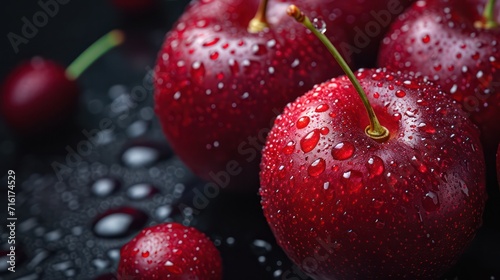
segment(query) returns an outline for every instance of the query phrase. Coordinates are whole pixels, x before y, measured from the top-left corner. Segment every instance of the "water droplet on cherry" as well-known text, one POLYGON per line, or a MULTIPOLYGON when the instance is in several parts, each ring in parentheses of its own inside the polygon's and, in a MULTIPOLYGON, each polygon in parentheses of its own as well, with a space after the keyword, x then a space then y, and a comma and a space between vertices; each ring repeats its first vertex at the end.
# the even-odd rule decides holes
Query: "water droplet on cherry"
POLYGON ((301 139, 300 144, 301 148, 304 153, 307 153, 313 150, 317 145, 320 139, 320 134, 319 130, 315 129, 307 134, 306 136, 301 139))
POLYGON ((354 155, 355 148, 353 144, 349 142, 341 142, 336 145, 333 148, 331 153, 333 158, 337 160, 345 160, 350 158, 354 155))
POLYGON ((308 173, 309 175, 314 177, 318 176, 323 173, 326 167, 326 163, 324 159, 320 158, 318 159, 316 159, 308 168, 308 173))
POLYGON ((310 122, 310 118, 307 116, 302 116, 304 117, 300 117, 297 122, 296 125, 298 129, 302 129, 306 127, 307 127, 310 122))

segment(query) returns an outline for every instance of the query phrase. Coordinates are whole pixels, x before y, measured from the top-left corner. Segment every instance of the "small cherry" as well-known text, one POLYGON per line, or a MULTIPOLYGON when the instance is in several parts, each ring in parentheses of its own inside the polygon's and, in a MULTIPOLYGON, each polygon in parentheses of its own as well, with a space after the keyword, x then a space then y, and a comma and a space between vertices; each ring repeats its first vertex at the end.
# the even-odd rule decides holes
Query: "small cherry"
POLYGON ((21 135, 27 136, 47 134, 51 131, 59 127, 72 116, 76 109, 80 92, 76 79, 96 60, 111 48, 120 44, 123 40, 123 32, 114 30, 97 41, 79 56, 66 70, 56 62, 36 56, 30 60, 19 65, 8 75, 0 91, 0 113, 4 118, 8 126, 21 135))
POLYGON ((331 43, 313 27, 309 19, 292 4, 287 11, 321 39, 337 59, 347 75, 320 84, 287 106, 282 114, 277 118, 264 147, 261 166, 261 195, 264 214, 279 244, 295 264, 314 279, 436 279, 445 273, 455 262, 472 240, 481 223, 486 200, 485 183, 485 167, 478 131, 457 103, 450 99, 434 83, 399 72, 392 72, 384 68, 363 70, 352 73, 331 43))
MULTIPOLYGON (((191 170, 203 179, 215 181, 221 188, 255 191, 258 187, 258 167, 261 149, 274 118, 286 105, 315 84, 342 73, 341 68, 328 65, 332 60, 320 42, 313 40, 313 35, 298 27, 284 12, 288 4, 283 1, 227 0, 223 1, 198 1, 191 4, 168 34, 160 51, 155 69, 155 110, 167 138, 176 153, 191 170)), ((302 1, 315 14, 328 19, 324 1, 302 1)), ((345 34, 341 33, 329 36, 337 42, 346 40, 345 34)), ((315 23, 323 28, 324 22, 319 20, 315 23)))
POLYGON ((220 255, 218 251, 214 245, 204 234, 192 227, 187 227, 177 223, 165 223, 143 229, 140 233, 129 242, 122 247, 120 257, 117 276, 119 280, 151 280, 160 279, 183 280, 199 279, 210 280, 218 280, 222 279, 222 263, 220 255))
POLYGON ((494 154, 500 140, 500 82, 500 28, 494 14, 500 19, 500 5, 495 5, 495 0, 459 0, 455 1, 437 0, 435 1, 418 1, 393 23, 382 44, 378 60, 379 66, 387 67, 395 71, 407 71, 419 76, 424 76, 440 85, 449 95, 460 103, 465 111, 469 113, 474 123, 478 125, 481 131, 481 138, 488 165, 494 164, 494 154))

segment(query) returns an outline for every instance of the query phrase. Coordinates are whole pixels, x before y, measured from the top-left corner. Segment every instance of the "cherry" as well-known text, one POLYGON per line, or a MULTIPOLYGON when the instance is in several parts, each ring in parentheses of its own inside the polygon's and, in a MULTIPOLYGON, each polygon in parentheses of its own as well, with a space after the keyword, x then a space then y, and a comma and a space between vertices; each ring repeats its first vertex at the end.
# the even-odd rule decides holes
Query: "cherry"
POLYGON ((263 211, 278 243, 295 263, 310 276, 315 279, 435 279, 448 270, 472 240, 481 223, 486 198, 485 185, 485 167, 478 131, 460 107, 430 81, 399 72, 392 72, 383 68, 358 71, 353 75, 331 43, 312 26, 308 18, 292 5, 288 10, 291 15, 300 20, 327 45, 347 74, 318 85, 289 105, 276 120, 263 150, 260 178, 263 211))
POLYGON ((494 5, 494 1, 489 1, 485 9, 485 0, 459 0, 455 1, 439 0, 437 1, 418 1, 392 24, 391 29, 384 39, 378 59, 379 65, 395 70, 408 71, 420 76, 424 76, 438 83, 449 95, 460 103, 465 111, 471 115, 471 119, 478 125, 482 133, 481 138, 487 159, 488 164, 494 162, 494 153, 500 140, 500 84, 500 47, 500 29, 493 15, 495 11, 500 19, 500 5, 494 5))
MULTIPOLYGON (((268 5, 267 1, 247 0, 226 0, 222 1, 197 1, 190 5, 167 36, 158 57, 155 73, 155 109, 167 138, 176 153, 193 172, 204 179, 218 182, 220 187, 235 186, 240 190, 249 189, 255 190, 258 185, 258 166, 261 149, 274 118, 286 104, 314 85, 342 72, 339 67, 331 67, 324 48, 306 30, 299 28, 286 15, 286 1, 273 1, 268 5)), ((307 7, 315 7, 309 11, 327 18, 328 13, 320 0, 312 1, 303 1, 307 7)), ((342 32, 329 37, 337 42, 345 40, 342 32)), ((323 21, 319 20, 315 23, 323 29, 323 21)))
POLYGON ((220 254, 212 242, 202 233, 194 228, 175 223, 165 223, 143 229, 140 233, 129 242, 122 247, 117 275, 119 279, 123 280, 127 279, 144 280, 162 279, 183 280, 197 279, 218 280, 222 279, 222 270, 220 254))
POLYGON ((7 77, 0 91, 0 112, 4 117, 7 124, 16 132, 26 136, 47 134, 54 129, 58 128, 75 112, 80 92, 76 80, 92 63, 110 49, 123 41, 123 33, 115 29, 97 41, 83 53, 66 69, 54 61, 38 57, 22 63, 14 69, 7 77))

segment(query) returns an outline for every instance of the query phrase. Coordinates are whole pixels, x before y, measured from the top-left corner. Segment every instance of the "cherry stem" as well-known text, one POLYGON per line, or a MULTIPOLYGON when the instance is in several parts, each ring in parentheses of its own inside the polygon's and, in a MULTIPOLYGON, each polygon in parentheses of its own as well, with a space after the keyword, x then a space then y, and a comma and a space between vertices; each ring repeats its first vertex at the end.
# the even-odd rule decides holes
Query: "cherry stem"
POLYGON ((294 5, 290 5, 287 10, 287 13, 301 23, 317 36, 318 39, 324 44, 343 70, 353 85, 360 97, 368 114, 370 121, 370 125, 365 129, 365 133, 374 140, 381 142, 386 141, 389 137, 389 133, 388 129, 381 125, 377 118, 373 109, 369 102, 365 92, 358 80, 346 62, 328 38, 321 32, 316 29, 309 19, 299 8, 294 5))
POLYGON ((490 29, 495 28, 499 26, 498 22, 495 19, 494 10, 495 12, 495 6, 496 0, 489 0, 486 5, 483 13, 483 17, 484 23, 482 23, 482 26, 486 29, 490 29))
POLYGON ((95 42, 89 47, 68 66, 66 70, 66 75, 71 79, 76 79, 94 62, 98 59, 104 54, 111 49, 123 43, 124 39, 124 35, 123 31, 119 30, 113 30, 108 33, 99 39, 95 42))
POLYGON ((267 16, 266 17, 267 13, 268 0, 261 0, 256 14, 253 19, 249 22, 248 29, 249 33, 257 33, 262 31, 266 28, 268 27, 267 16))

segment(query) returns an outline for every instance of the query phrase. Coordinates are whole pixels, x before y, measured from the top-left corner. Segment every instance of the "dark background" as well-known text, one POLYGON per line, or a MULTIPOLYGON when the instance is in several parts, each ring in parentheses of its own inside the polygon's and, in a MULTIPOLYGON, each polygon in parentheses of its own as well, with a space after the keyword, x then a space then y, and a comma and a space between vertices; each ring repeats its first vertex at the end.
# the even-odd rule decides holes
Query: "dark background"
MULTIPOLYGON (((52 59, 66 66, 94 41, 112 29, 119 28, 125 31, 127 39, 123 45, 107 53, 84 73, 78 80, 82 93, 76 118, 63 130, 48 136, 29 139, 18 138, 0 121, 0 177, 2 181, 1 192, 6 193, 6 173, 9 168, 16 172, 17 259, 16 273, 5 272, 7 229, 0 227, 0 279, 112 279, 117 265, 116 251, 142 227, 166 221, 176 221, 194 226, 205 232, 217 244, 224 260, 224 279, 307 279, 296 271, 275 242, 262 215, 257 194, 242 195, 222 194, 211 201, 205 210, 191 213, 195 191, 205 185, 187 170, 169 148, 152 113, 153 102, 151 97, 130 104, 118 110, 112 106, 122 97, 127 97, 134 88, 150 84, 150 74, 164 36, 189 2, 178 0, 162 0, 154 11, 143 16, 131 16, 117 10, 107 1, 70 1, 64 5, 59 5, 59 12, 26 43, 19 46, 20 51, 16 55, 7 38, 9 31, 21 35, 22 18, 26 17, 31 21, 34 14, 41 10, 37 1, 4 0, 0 9, 0 78, 2 82, 10 70, 22 61, 37 55, 52 59), (101 214, 124 206, 144 212, 148 217, 129 232, 115 238, 98 237, 91 228, 101 214), (82 131, 98 129, 100 120, 111 119, 116 128, 100 136, 101 142, 59 181, 52 167, 53 162, 65 163, 68 153, 67 147, 74 149, 83 141, 88 141, 82 131), (160 155, 158 160, 137 166, 123 161, 122 154, 130 148, 138 146, 150 147, 160 155), (126 193, 135 183, 148 183, 155 187, 159 193, 145 199, 133 199, 126 193), (93 183, 103 177, 112 178, 117 182, 117 189, 110 195, 99 196, 92 192, 93 183)), ((490 200, 484 225, 470 249, 445 279, 498 279, 500 275, 500 223, 498 219, 498 208, 490 200)), ((0 218, 4 222, 7 215, 3 201, 0 218)))

